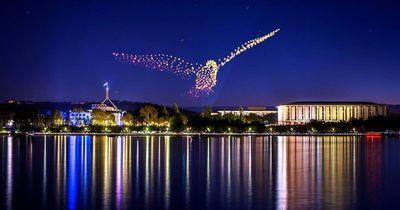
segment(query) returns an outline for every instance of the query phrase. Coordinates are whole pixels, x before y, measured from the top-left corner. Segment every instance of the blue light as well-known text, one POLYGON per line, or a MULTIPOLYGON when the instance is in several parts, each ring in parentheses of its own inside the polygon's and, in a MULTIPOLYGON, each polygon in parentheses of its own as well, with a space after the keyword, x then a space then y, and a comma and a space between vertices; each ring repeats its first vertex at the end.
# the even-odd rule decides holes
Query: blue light
POLYGON ((76 138, 75 136, 71 136, 69 140, 68 164, 68 173, 67 180, 68 186, 67 190, 68 205, 68 209, 76 209, 77 197, 77 172, 77 164, 76 164, 78 156, 79 156, 79 152, 76 152, 76 138))

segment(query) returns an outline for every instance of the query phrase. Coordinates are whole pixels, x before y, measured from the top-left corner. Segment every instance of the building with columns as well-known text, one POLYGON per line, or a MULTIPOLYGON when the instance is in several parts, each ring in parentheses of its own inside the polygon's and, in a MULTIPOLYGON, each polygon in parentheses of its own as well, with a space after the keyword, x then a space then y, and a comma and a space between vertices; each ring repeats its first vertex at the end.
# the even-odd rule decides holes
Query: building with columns
POLYGON ((111 100, 109 96, 109 86, 107 81, 103 86, 106 87, 105 98, 100 104, 92 104, 92 110, 99 110, 103 112, 111 113, 114 117, 115 123, 116 125, 121 126, 123 125, 123 121, 122 119, 125 112, 118 109, 114 103, 111 100))
POLYGON ((313 120, 328 122, 334 122, 349 121, 352 119, 360 119, 365 120, 371 117, 378 116, 388 116, 388 110, 386 105, 367 102, 320 102, 312 101, 310 102, 295 102, 288 104, 281 105, 277 106, 278 112, 278 124, 284 125, 285 124, 302 124, 307 123, 313 120))
MULTIPOLYGON (((123 124, 123 119, 122 119, 125 112, 117 108, 117 106, 113 103, 109 97, 109 89, 108 82, 107 82, 102 86, 106 87, 105 98, 100 104, 92 104, 91 109, 92 110, 73 112, 75 111, 69 111, 68 120, 69 120, 69 124, 73 126, 85 126, 93 123, 94 119, 93 114, 94 110, 112 114, 114 118, 115 125, 120 126, 124 125, 123 124)), ((101 124, 106 125, 113 125, 113 123, 108 122, 113 120, 108 120, 105 122, 101 122, 101 124)), ((100 122, 95 122, 98 123, 100 122)))

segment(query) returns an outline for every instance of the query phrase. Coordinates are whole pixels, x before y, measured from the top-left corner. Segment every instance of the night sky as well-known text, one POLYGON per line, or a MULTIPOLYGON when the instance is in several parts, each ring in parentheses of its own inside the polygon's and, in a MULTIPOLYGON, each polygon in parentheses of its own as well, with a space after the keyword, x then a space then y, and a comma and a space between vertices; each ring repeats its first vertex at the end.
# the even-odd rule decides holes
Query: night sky
POLYGON ((393 104, 400 104, 400 2, 384 0, 368 1, 280 1, 220 1, 216 2, 194 1, 168 2, 140 4, 133 1, 123 3, 70 1, 66 3, 42 3, 35 1, 28 3, 3 2, 0 8, 0 69, 1 73, 0 100, 71 101, 100 101, 103 97, 103 83, 109 81, 112 99, 157 103, 169 105, 175 102, 183 106, 212 105, 273 105, 301 100, 359 100, 393 104), (218 71, 218 82, 212 95, 194 99, 183 94, 194 84, 194 80, 183 80, 170 73, 161 72, 118 62, 112 56, 113 51, 140 54, 153 54, 164 53, 183 58, 192 62, 204 63, 209 59, 222 58, 246 41, 266 34, 278 28, 282 29, 278 34, 237 57, 218 71))

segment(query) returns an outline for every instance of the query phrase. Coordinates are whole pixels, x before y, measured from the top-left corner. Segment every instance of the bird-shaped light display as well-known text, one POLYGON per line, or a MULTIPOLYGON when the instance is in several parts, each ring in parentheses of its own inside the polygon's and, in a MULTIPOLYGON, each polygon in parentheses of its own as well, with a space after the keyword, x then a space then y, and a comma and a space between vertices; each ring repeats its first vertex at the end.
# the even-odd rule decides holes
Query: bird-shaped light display
POLYGON ((184 78, 189 78, 195 75, 195 86, 188 91, 189 95, 198 97, 204 94, 207 95, 213 92, 213 87, 216 86, 218 70, 235 57, 268 39, 276 34, 281 29, 277 29, 267 34, 258 38, 247 41, 236 49, 223 59, 213 60, 208 60, 204 65, 196 63, 191 63, 177 57, 164 54, 141 55, 113 52, 113 56, 118 60, 125 63, 134 64, 161 71, 171 72, 184 78))

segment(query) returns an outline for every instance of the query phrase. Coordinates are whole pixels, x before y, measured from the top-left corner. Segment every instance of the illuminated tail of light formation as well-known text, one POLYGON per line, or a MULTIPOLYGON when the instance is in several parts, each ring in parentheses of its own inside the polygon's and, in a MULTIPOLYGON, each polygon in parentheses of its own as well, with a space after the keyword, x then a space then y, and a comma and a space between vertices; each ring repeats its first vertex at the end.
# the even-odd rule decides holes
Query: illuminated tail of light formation
POLYGON ((164 54, 144 55, 138 55, 123 53, 118 53, 114 52, 113 54, 114 58, 124 63, 132 64, 156 70, 170 72, 182 77, 183 78, 188 78, 195 73, 196 69, 200 66, 196 63, 194 64, 188 62, 183 59, 177 57, 164 54))
MULTIPOLYGON (((235 57, 244 52, 259 44, 263 42, 269 38, 273 36, 278 32, 280 31, 280 29, 276 29, 268 34, 258 38, 250 40, 246 42, 242 45, 236 49, 223 59, 221 63, 220 62, 219 67, 221 67, 223 66, 230 61, 235 57)), ((220 59, 219 61, 221 61, 220 59)))
POLYGON ((281 29, 277 29, 264 36, 254 39, 248 41, 236 49, 223 59, 218 59, 218 62, 214 60, 208 60, 205 65, 197 64, 199 63, 191 63, 177 57, 164 54, 144 55, 138 55, 114 52, 113 55, 118 61, 125 63, 133 64, 156 70, 170 72, 175 74, 184 78, 188 78, 194 75, 196 76, 195 81, 195 85, 188 93, 189 95, 197 97, 203 95, 210 95, 213 91, 213 87, 215 87, 217 82, 217 76, 218 70, 237 56, 242 53, 263 42, 277 33, 281 29))

